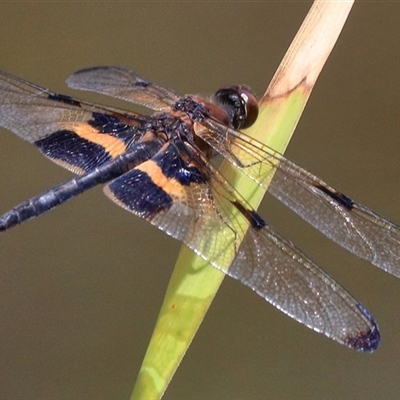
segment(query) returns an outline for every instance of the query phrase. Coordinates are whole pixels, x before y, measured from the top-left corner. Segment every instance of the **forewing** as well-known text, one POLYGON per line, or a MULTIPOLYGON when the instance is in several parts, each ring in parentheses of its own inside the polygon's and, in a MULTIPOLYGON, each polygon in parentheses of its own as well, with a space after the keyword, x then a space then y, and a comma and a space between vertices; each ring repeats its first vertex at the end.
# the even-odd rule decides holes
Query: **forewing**
POLYGON ((170 108, 179 98, 172 90, 159 86, 145 80, 132 71, 122 67, 112 66, 103 66, 79 70, 69 77, 66 82, 70 88, 96 92, 118 98, 144 106, 157 111, 168 111, 170 108))
POLYGON ((58 94, 1 71, 0 73, 0 125, 12 131, 25 140, 36 145, 45 155, 57 163, 77 173, 87 172, 125 152, 127 145, 133 141, 139 140, 142 134, 139 128, 143 125, 143 117, 113 108, 98 106, 91 103, 74 99, 68 96, 58 94))
POLYGON ((115 202, 129 211, 145 219, 171 236, 183 242, 196 253, 216 267, 246 285, 283 312, 314 330, 350 347, 363 351, 373 351, 379 344, 379 334, 377 326, 367 311, 339 285, 301 252, 272 229, 250 208, 217 172, 204 165, 200 168, 187 165, 172 143, 165 151, 111 182, 105 189, 106 194, 115 202), (240 243, 241 235, 245 239, 240 243))
POLYGON ((198 130, 202 138, 247 175, 261 186, 267 188, 270 193, 329 238, 356 255, 368 261, 389 273, 400 278, 400 227, 375 213, 363 205, 356 203, 315 176, 289 160, 279 153, 242 133, 231 129, 217 122, 207 119, 204 124, 208 129, 198 130), (272 181, 269 185, 265 184, 272 173, 274 173, 272 181))
POLYGON ((290 163, 286 162, 281 164, 268 190, 272 194, 305 220, 334 241, 359 257, 367 260, 376 266, 395 276, 400 277, 400 227, 375 213, 366 207, 353 201, 303 169, 290 163))

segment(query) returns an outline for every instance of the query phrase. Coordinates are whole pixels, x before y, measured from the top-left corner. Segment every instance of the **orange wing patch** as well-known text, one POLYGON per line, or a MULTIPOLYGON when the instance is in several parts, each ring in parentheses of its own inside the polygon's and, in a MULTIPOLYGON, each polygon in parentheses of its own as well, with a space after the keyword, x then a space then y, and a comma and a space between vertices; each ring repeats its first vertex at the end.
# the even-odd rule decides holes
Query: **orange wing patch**
POLYGON ((161 188, 170 196, 179 199, 181 202, 186 196, 185 190, 181 183, 180 183, 174 178, 169 178, 165 176, 162 170, 156 162, 152 160, 149 160, 136 167, 136 169, 146 173, 151 179, 153 183, 157 186, 161 188))
POLYGON ((83 122, 78 123, 74 122, 72 123, 67 123, 63 124, 65 129, 72 131, 78 135, 82 138, 99 145, 103 147, 106 152, 113 158, 125 153, 126 149, 124 142, 116 137, 103 133, 101 133, 87 123, 83 122))

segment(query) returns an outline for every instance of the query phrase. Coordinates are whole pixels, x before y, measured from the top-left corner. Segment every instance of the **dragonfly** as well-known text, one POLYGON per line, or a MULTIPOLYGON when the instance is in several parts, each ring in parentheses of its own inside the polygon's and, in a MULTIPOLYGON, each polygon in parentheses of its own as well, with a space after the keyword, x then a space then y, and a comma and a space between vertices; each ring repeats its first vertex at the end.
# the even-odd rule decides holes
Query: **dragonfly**
POLYGON ((144 106, 153 111, 152 115, 144 115, 130 111, 89 102, 51 91, 4 72, 0 72, 0 125, 36 146, 46 157, 76 174, 74 178, 20 204, 0 217, 0 232, 4 231, 48 211, 99 184, 104 184, 104 193, 119 206, 150 223, 187 246, 214 267, 244 284, 281 311, 306 326, 344 345, 362 352, 373 352, 381 341, 378 325, 366 308, 292 243, 277 232, 250 206, 216 168, 214 155, 221 155, 259 185, 266 188, 266 178, 274 174, 267 191, 337 244, 394 276, 400 277, 400 230, 398 226, 330 186, 271 148, 246 135, 242 130, 255 123, 258 113, 258 101, 247 86, 227 86, 220 89, 209 100, 196 95, 179 96, 172 90, 152 83, 123 67, 103 66, 78 70, 66 80, 70 88, 95 92, 144 106))

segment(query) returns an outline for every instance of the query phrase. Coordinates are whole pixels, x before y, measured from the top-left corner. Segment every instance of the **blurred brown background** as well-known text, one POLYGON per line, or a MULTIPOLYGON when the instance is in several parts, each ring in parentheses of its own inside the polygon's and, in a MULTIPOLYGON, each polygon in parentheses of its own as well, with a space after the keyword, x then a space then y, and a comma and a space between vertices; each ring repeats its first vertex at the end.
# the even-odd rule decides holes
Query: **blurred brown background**
MULTIPOLYGON (((112 204, 97 188, 52 212, 2 235, 0 242, 0 399, 128 399, 154 326, 168 280, 180 247, 177 242, 112 204)), ((180 93, 210 93, 225 83, 247 83, 261 96, 307 12, 311 2, 173 2, 0 3, 0 68, 46 87, 75 96, 96 99, 93 95, 72 92, 63 81, 78 68, 99 65, 122 65, 132 69, 148 79, 175 89, 180 93)), ((355 353, 295 323, 236 282, 227 278, 166 394, 165 399, 397 399, 400 395, 400 281, 343 251, 268 198, 259 212, 328 271, 371 311, 381 327, 382 345, 373 356, 355 353)), ((400 102, 400 3, 357 2, 322 75, 286 154, 337 188, 400 224, 399 106, 400 102)), ((5 212, 20 202, 72 177, 70 173, 46 160, 33 147, 1 129, 0 186, 0 209, 5 212)))

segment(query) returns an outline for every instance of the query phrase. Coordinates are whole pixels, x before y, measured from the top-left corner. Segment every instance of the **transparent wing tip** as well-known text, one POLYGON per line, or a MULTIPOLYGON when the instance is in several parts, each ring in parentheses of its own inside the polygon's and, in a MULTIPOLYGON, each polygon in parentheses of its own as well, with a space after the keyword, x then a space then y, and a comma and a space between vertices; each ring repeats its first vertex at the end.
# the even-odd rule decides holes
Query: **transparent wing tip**
POLYGON ((356 335, 350 336, 344 338, 344 344, 353 349, 363 352, 370 353, 374 351, 378 348, 380 341, 380 334, 378 326, 371 314, 360 304, 356 305, 360 311, 367 317, 370 323, 369 329, 362 331, 358 331, 356 335))

